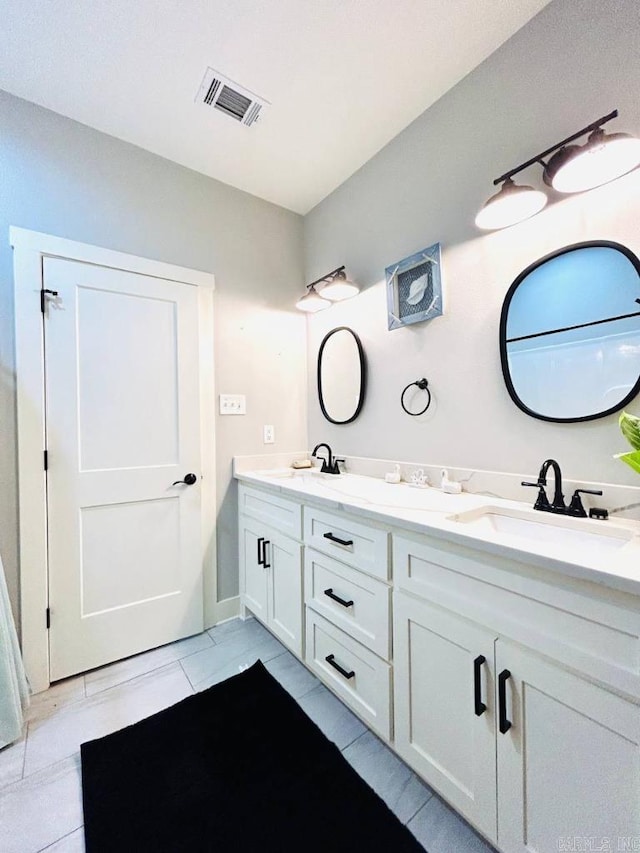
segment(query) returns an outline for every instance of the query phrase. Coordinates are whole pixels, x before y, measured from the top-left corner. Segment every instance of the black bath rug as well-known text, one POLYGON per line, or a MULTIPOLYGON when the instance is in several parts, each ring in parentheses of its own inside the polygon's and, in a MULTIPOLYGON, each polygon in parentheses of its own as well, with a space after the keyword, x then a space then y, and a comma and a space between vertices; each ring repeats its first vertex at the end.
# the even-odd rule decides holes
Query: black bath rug
POLYGON ((81 746, 86 853, 226 853, 233 850, 242 853, 355 853, 417 853, 424 849, 273 677, 259 661, 245 671, 132 726, 81 746))

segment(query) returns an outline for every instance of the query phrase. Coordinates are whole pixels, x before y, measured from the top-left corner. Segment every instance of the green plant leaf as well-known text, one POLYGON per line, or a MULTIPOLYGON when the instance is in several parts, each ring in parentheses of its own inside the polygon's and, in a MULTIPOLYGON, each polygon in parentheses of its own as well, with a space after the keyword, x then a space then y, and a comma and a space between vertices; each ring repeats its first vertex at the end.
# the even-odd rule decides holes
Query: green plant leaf
POLYGON ((623 412, 619 418, 619 425, 622 433, 629 443, 636 451, 640 451, 640 417, 639 417, 623 412))
POLYGON ((616 454, 614 458, 619 459, 626 463, 628 465, 635 471, 640 474, 640 450, 634 450, 636 451, 619 454, 616 454))

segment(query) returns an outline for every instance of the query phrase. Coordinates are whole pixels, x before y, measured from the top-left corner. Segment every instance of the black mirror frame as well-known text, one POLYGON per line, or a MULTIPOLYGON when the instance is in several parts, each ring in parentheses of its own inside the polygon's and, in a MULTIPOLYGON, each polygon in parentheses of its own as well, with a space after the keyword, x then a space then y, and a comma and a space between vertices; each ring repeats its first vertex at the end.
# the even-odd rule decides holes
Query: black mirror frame
POLYGON ((634 386, 627 396, 616 405, 597 414, 580 417, 568 418, 554 418, 534 412, 521 401, 512 383, 508 364, 506 338, 507 317, 511 301, 517 289, 524 279, 538 267, 555 258, 564 254, 586 248, 611 248, 625 255, 633 265, 640 279, 640 260, 629 248, 613 241, 600 240, 598 241, 587 241, 570 245, 549 254, 531 264, 517 276, 506 294, 501 313, 499 333, 500 358, 504 381, 512 401, 526 414, 536 419, 556 423, 577 423, 603 418, 624 408, 640 391, 640 374, 634 386))
POLYGON ((367 379, 367 372, 366 359, 360 338, 352 329, 346 326, 340 326, 331 330, 327 333, 322 341, 318 352, 317 365, 317 388, 319 403, 323 416, 330 422, 337 425, 343 425, 351 423, 357 418, 360 413, 364 403, 367 379), (340 331, 347 331, 354 337, 358 351, 360 367, 360 392, 357 407, 353 415, 349 419, 341 421, 333 419, 328 413, 325 406, 322 390, 322 381, 321 377, 322 357, 324 349, 331 336, 340 331))

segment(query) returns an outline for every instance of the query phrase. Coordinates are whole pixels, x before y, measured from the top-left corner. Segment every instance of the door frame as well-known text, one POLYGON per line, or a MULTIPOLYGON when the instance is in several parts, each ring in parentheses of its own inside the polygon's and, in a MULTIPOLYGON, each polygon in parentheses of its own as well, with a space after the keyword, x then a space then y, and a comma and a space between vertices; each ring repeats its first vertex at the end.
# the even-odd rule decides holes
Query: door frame
POLYGON ((43 456, 46 443, 45 395, 45 356, 40 294, 43 284, 43 257, 53 257, 121 270, 198 287, 202 482, 201 487, 201 518, 205 628, 217 622, 215 430, 214 323, 214 275, 17 227, 10 226, 9 241, 13 251, 15 318, 16 396, 17 400, 19 563, 22 654, 32 692, 41 692, 50 686, 48 629, 46 623, 49 593, 47 539, 47 495, 43 456))

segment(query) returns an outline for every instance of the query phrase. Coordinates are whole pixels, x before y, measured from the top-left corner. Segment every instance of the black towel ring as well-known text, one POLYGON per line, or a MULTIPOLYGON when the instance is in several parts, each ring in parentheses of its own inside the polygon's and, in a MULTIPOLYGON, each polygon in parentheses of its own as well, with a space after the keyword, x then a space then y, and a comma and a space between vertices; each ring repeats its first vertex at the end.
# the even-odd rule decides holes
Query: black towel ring
POLYGON ((426 378, 422 378, 407 385, 402 392, 401 397, 401 406, 406 413, 411 416, 419 416, 425 413, 428 409, 431 403, 431 393, 428 388, 428 382, 426 378), (419 412, 410 412, 405 405, 404 400, 405 393, 414 385, 420 389, 426 391, 427 395, 427 402, 425 407, 419 412))

